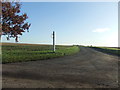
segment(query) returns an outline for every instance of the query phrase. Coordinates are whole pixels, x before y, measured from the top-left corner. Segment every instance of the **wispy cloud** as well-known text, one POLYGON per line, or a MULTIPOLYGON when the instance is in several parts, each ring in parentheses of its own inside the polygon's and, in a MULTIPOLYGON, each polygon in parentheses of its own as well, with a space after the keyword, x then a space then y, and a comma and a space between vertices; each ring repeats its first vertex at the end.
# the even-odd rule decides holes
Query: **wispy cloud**
POLYGON ((110 28, 100 28, 93 30, 93 32, 105 32, 110 30, 110 28))

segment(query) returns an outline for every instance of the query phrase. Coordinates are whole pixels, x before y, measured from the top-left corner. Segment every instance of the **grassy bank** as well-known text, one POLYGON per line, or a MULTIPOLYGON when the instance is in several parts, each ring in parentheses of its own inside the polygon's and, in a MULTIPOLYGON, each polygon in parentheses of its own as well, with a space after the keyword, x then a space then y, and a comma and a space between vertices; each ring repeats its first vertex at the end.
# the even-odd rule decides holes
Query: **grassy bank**
POLYGON ((99 51, 109 54, 120 56, 120 49, 113 47, 91 47, 99 51))
POLYGON ((32 44, 31 45, 29 44, 3 44, 2 47, 2 63, 6 63, 17 62, 27 61, 40 60, 48 59, 53 58, 59 57, 67 55, 71 55, 77 53, 79 51, 79 47, 75 46, 56 46, 56 50, 55 54, 53 51, 52 53, 52 46, 50 45, 40 45, 34 44, 36 45, 32 44))

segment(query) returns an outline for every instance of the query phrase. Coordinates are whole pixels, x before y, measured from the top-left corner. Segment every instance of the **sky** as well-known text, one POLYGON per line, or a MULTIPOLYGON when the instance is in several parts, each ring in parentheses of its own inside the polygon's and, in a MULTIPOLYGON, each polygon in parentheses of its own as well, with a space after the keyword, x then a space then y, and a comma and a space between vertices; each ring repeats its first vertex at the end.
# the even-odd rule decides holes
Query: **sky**
MULTIPOLYGON (((19 38, 19 43, 23 43, 42 44, 52 44, 52 32, 55 31, 56 37, 56 44, 59 45, 84 45, 103 46, 111 46, 113 47, 118 46, 118 3, 116 2, 22 2, 21 11, 21 13, 27 13, 28 17, 29 17, 27 21, 30 23, 31 23, 31 28, 30 26, 29 32, 30 33, 26 32, 19 38)), ((5 36, 2 36, 2 42, 15 42, 14 38, 9 41, 7 41, 5 36)))

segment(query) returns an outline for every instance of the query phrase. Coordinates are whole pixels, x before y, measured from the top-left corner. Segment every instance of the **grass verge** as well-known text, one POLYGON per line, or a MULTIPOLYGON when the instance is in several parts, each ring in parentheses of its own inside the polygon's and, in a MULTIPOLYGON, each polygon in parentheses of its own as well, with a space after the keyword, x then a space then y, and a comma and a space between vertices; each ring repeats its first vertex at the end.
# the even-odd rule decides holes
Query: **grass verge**
POLYGON ((90 47, 93 48, 96 50, 109 54, 120 56, 120 49, 113 47, 90 47))
POLYGON ((2 63, 6 63, 21 62, 29 61, 38 60, 42 60, 54 58, 63 56, 67 55, 71 55, 76 53, 79 52, 80 48, 77 46, 56 46, 56 50, 55 54, 54 52, 52 52, 51 48, 52 50, 52 46, 50 45, 20 45, 22 44, 18 45, 20 44, 14 45, 15 44, 10 44, 4 45, 3 43, 2 48, 2 63))

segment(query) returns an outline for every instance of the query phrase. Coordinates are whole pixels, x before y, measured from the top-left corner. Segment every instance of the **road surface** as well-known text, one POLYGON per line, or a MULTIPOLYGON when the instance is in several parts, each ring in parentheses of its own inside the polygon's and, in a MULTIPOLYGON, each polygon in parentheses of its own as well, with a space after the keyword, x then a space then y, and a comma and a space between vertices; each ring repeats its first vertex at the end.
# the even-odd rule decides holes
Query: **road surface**
POLYGON ((2 82, 3 88, 117 88, 118 86, 118 57, 116 56, 109 55, 95 50, 90 48, 85 47, 81 47, 80 50, 80 52, 74 55, 51 59, 47 60, 31 61, 27 62, 11 63, 7 64, 3 64, 2 69, 3 76, 2 79, 3 80, 2 82))

